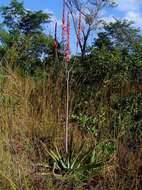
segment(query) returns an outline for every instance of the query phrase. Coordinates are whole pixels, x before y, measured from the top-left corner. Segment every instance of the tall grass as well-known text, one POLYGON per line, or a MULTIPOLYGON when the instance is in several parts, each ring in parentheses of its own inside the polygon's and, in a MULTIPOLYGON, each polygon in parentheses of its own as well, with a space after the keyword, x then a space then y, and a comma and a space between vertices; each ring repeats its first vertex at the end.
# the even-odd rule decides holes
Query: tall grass
POLYGON ((47 80, 36 81, 30 78, 24 78, 19 75, 17 71, 13 71, 8 67, 5 72, 3 76, 3 81, 1 82, 0 107, 0 119, 1 127, 0 125, 1 135, 0 147, 1 157, 1 165, 0 169, 2 176, 7 176, 4 181, 8 179, 14 182, 13 183, 17 184, 18 188, 24 189, 25 187, 22 188, 24 181, 27 177, 30 178, 32 172, 34 172, 34 164, 41 161, 43 159, 42 155, 42 151, 39 146, 40 141, 46 142, 50 146, 52 143, 57 142, 62 144, 63 139, 62 139, 64 131, 63 127, 64 119, 61 119, 62 114, 64 114, 62 107, 63 107, 60 99, 61 97, 61 91, 58 82, 51 85, 51 81, 50 76, 47 80))
MULTIPOLYGON (((116 148, 116 153, 106 165, 100 170, 87 171, 87 175, 63 176, 54 176, 50 170, 41 167, 41 163, 47 164, 52 166, 52 161, 49 155, 45 151, 42 144, 45 144, 47 149, 49 150, 53 149, 53 145, 56 144, 60 151, 64 153, 65 151, 65 121, 66 105, 65 88, 66 84, 64 71, 63 70, 58 73, 58 77, 55 79, 51 71, 45 78, 36 80, 31 77, 22 77, 19 73, 18 69, 13 70, 8 65, 1 74, 0 85, 1 85, 0 100, 0 174, 0 189, 7 190, 20 190, 69 189, 103 189, 108 190, 141 190, 141 156, 142 152, 141 145, 133 152, 128 146, 128 142, 130 142, 130 135, 126 138, 129 131, 125 129, 132 124, 128 114, 119 123, 120 131, 117 131, 118 135, 114 137, 116 148)), ((104 94, 103 100, 99 103, 92 104, 93 100, 89 103, 88 112, 94 114, 94 118, 98 114, 99 121, 98 123, 99 127, 97 136, 88 132, 82 132, 76 123, 69 121, 69 130, 73 132, 73 141, 77 151, 84 140, 86 147, 95 146, 97 141, 103 142, 107 139, 110 139, 109 127, 111 120, 108 111, 107 99, 104 94)), ((75 93, 71 92, 74 97, 75 93)), ((97 158, 100 159, 99 153, 97 158)), ((97 94, 95 100, 97 102, 97 94)))

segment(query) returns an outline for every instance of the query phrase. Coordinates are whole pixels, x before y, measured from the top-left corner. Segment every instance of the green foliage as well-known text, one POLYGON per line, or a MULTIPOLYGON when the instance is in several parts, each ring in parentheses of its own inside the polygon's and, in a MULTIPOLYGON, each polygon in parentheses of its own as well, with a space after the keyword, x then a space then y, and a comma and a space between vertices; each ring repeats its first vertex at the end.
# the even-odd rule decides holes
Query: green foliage
POLYGON ((122 20, 117 20, 114 22, 110 22, 110 23, 105 25, 104 28, 106 32, 106 33, 112 41, 115 47, 117 47, 123 50, 124 49, 126 49, 128 51, 132 51, 140 45, 142 45, 142 38, 140 34, 140 30, 133 27, 133 23, 134 24, 132 21, 122 20))
POLYGON ((44 144, 43 143, 45 150, 46 151, 53 161, 53 166, 52 166, 45 164, 41 164, 42 167, 46 168, 50 168, 53 170, 53 174, 63 175, 68 174, 75 174, 87 172, 96 170, 100 170, 104 165, 108 163, 112 156, 113 155, 115 154, 115 146, 113 142, 103 142, 99 144, 95 147, 90 146, 92 147, 86 149, 83 142, 82 144, 77 152, 75 151, 75 147, 73 146, 72 137, 71 139, 69 148, 69 152, 66 154, 65 155, 62 151, 61 153, 56 145, 55 147, 55 151, 53 150, 48 150, 44 144))
POLYGON ((79 116, 72 114, 71 117, 71 121, 75 122, 80 129, 86 131, 87 131, 95 135, 97 135, 96 122, 97 124, 96 118, 91 116, 85 115, 87 114, 80 113, 79 116))
MULTIPOLYGON (((47 56, 51 55, 51 50, 53 56, 54 52, 52 47, 54 43, 53 37, 51 36, 47 36, 44 32, 44 28, 45 24, 49 23, 51 15, 46 13, 44 13, 41 11, 31 11, 24 8, 23 2, 19 2, 15 0, 12 0, 10 4, 6 6, 1 7, 0 11, 2 19, 0 30, 0 43, 1 41, 0 50, 0 57, 2 58, 7 56, 9 52, 13 50, 16 56, 17 53, 17 59, 14 60, 14 67, 19 67, 22 69, 22 73, 24 73, 24 75, 34 74, 35 70, 40 68, 45 69, 45 65, 44 61, 47 56)), ((7 61, 9 62, 9 58, 7 61)), ((12 54, 10 57, 13 56, 12 54)))
MULTIPOLYGON (((81 55, 73 56, 68 66, 64 62, 64 52, 62 52, 62 44, 58 44, 57 52, 55 52, 54 41, 54 37, 50 35, 45 34, 44 27, 50 20, 50 15, 39 11, 31 11, 24 8, 23 3, 13 0, 8 6, 3 6, 0 11, 2 19, 0 26, 0 62, 1 66, 0 71, 0 120, 1 124, 0 131, 8 130, 4 140, 5 144, 0 142, 0 146, 2 154, 0 173, 0 178, 14 188, 30 189, 29 184, 34 184, 32 189, 47 189, 47 187, 37 187, 36 182, 31 182, 31 178, 37 178, 41 181, 47 177, 47 181, 53 177, 53 189, 57 189, 61 182, 56 186, 57 179, 66 176, 72 179, 70 183, 76 184, 75 180, 83 182, 91 176, 94 184, 100 180, 95 179, 94 175, 103 175, 101 186, 85 187, 91 189, 99 188, 108 189, 109 180, 106 188, 104 184, 108 178, 108 173, 111 173, 111 181, 115 178, 115 182, 111 183, 116 187, 110 187, 111 190, 121 186, 119 177, 124 174, 126 179, 131 182, 132 178, 130 170, 135 167, 133 175, 139 177, 138 167, 141 154, 142 134, 142 39, 140 31, 136 28, 134 28, 133 23, 125 20, 117 20, 108 24, 105 23, 103 29, 99 32, 89 48, 84 50, 83 60, 81 55), (69 131, 74 132, 70 139, 69 150, 67 154, 64 151, 63 138, 64 140, 64 129, 66 106, 66 72, 67 66, 70 70, 69 93, 69 112, 70 116, 69 125, 69 131), (121 157, 123 161, 129 157, 132 163, 137 162, 135 165, 128 169, 129 165, 120 163, 121 157), (11 145, 11 141, 20 130, 20 134, 14 143, 15 149, 11 145), (24 165, 25 159, 28 163, 27 167, 28 173, 19 167, 24 165), (40 172, 33 171, 33 164, 36 169, 36 164, 40 162, 40 172), (28 138, 28 142, 25 149, 20 140, 28 138), (10 166, 17 167, 16 173, 10 166), (51 146, 56 141, 57 146, 51 146), (22 155, 23 161, 19 165, 22 155), (13 154, 13 149, 18 152, 13 154), (127 175, 123 173, 127 169, 127 175), (111 162, 113 158, 117 159, 111 162), (13 137, 10 133, 14 133, 13 137), (32 153, 32 157, 28 156, 32 153)), ((86 17, 86 25, 92 24, 92 16, 86 17)), ((103 0, 104 4, 110 2, 103 0)), ((134 179, 134 183, 139 179, 134 179)), ((74 188, 74 186, 66 189, 74 188)), ((62 189, 65 189, 63 184, 62 189)), ((129 189, 136 189, 127 187, 129 189)), ((123 189, 128 185, 126 184, 123 189)))
POLYGON ((12 0, 9 6, 4 6, 0 9, 3 20, 3 24, 9 29, 10 34, 11 34, 15 35, 15 31, 18 34, 28 34, 40 32, 43 30, 42 24, 49 22, 49 15, 40 11, 35 12, 27 10, 24 7, 23 2, 19 2, 16 0, 12 0))

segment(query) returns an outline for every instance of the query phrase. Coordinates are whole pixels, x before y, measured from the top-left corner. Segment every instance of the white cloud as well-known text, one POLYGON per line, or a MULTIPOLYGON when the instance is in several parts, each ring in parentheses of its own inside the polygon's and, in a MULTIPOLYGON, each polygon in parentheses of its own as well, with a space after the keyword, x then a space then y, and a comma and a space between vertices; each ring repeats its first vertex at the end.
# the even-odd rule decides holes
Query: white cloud
POLYGON ((140 7, 142 4, 141 0, 118 0, 116 1, 118 4, 118 9, 121 11, 127 12, 128 11, 136 11, 140 9, 140 7))
POLYGON ((131 20, 134 21, 136 26, 138 27, 142 27, 142 16, 140 12, 130 11, 126 13, 125 17, 127 20, 131 20))
POLYGON ((110 16, 104 16, 103 19, 106 23, 114 22, 115 20, 114 16, 112 15, 108 15, 110 16))
POLYGON ((42 11, 45 13, 51 14, 51 21, 48 25, 48 29, 47 30, 48 34, 50 34, 54 35, 55 25, 56 21, 57 23, 59 32, 60 31, 62 23, 62 21, 56 17, 53 11, 47 8, 42 11))
POLYGON ((117 9, 123 13, 124 15, 123 19, 124 17, 125 19, 134 21, 136 26, 138 27, 142 27, 142 12, 141 14, 142 10, 141 12, 142 8, 142 0, 117 0, 117 5, 118 3, 117 9))
POLYGON ((48 9, 44 9, 43 12, 50 14, 51 14, 51 21, 53 22, 57 22, 57 23, 60 27, 62 23, 60 19, 57 19, 57 18, 52 10, 51 10, 47 8, 48 9))

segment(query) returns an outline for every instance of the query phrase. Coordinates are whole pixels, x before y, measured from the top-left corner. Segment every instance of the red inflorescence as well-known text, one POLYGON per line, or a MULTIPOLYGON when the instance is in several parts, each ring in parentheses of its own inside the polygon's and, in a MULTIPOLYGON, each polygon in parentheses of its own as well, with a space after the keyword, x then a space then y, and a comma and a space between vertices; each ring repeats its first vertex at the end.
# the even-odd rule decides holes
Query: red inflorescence
POLYGON ((66 52, 66 60, 68 64, 70 60, 70 15, 68 11, 67 18, 67 39, 66 52))
POLYGON ((66 23, 65 19, 66 15, 66 11, 65 6, 66 8, 65 4, 65 0, 63 0, 63 9, 62 22, 62 42, 64 43, 65 42, 66 28, 66 23))
POLYGON ((78 45, 80 40, 81 30, 81 23, 82 15, 80 11, 79 16, 78 24, 77 37, 77 51, 78 49, 78 45))
POLYGON ((56 51, 58 47, 57 36, 57 21, 55 24, 54 39, 54 45, 55 51, 56 51))

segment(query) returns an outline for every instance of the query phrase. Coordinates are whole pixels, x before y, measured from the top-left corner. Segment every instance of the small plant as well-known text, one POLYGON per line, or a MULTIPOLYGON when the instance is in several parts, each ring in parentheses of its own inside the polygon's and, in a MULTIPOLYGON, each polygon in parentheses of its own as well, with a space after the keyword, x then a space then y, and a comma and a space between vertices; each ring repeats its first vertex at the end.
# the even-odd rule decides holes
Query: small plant
MULTIPOLYGON (((54 151, 52 150, 47 151, 49 155, 52 159, 54 163, 52 170, 53 170, 53 174, 59 174, 63 175, 68 174, 73 174, 77 172, 83 172, 91 169, 100 168, 102 165, 103 167, 103 162, 99 162, 97 163, 92 161, 91 157, 93 152, 94 151, 90 149, 84 153, 82 149, 77 153, 73 152, 75 151, 70 152, 66 155, 62 154, 57 147, 56 145, 54 151)), ((43 166, 44 168, 44 163, 43 166)))
POLYGON ((78 115, 71 115, 71 121, 72 121, 76 123, 77 123, 78 127, 82 128, 81 129, 86 131, 87 129, 87 131, 96 135, 97 133, 96 125, 97 123, 97 119, 95 117, 86 115, 86 114, 81 113, 77 116, 78 115))
POLYGON ((95 147, 89 147, 87 150, 83 142, 78 151, 76 151, 74 145, 73 147, 72 139, 73 138, 71 138, 69 146, 69 150, 68 154, 64 154, 63 152, 59 151, 58 147, 55 145, 54 147, 56 148, 53 150, 48 150, 45 144, 43 144, 45 150, 53 161, 53 165, 51 166, 50 166, 46 164, 41 164, 41 166, 52 170, 54 175, 58 174, 62 175, 69 174, 81 173, 88 172, 91 170, 100 170, 110 159, 114 153, 115 151, 114 144, 110 142, 104 142, 100 144, 99 144, 95 147))

